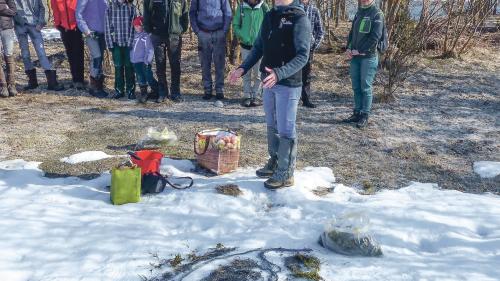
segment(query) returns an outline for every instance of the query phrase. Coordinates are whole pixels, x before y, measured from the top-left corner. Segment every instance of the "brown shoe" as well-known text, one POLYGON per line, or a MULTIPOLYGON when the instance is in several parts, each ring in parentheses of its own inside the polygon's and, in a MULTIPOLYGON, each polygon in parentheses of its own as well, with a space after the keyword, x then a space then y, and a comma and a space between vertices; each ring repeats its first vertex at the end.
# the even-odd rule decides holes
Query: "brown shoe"
POLYGON ((10 96, 12 97, 18 95, 17 89, 16 86, 16 70, 14 58, 13 56, 4 56, 4 58, 6 66, 6 78, 8 91, 10 96))
POLYGON ((294 178, 292 177, 284 181, 274 180, 276 179, 270 178, 264 182, 264 186, 267 188, 272 190, 279 189, 286 187, 289 187, 294 185, 294 178))

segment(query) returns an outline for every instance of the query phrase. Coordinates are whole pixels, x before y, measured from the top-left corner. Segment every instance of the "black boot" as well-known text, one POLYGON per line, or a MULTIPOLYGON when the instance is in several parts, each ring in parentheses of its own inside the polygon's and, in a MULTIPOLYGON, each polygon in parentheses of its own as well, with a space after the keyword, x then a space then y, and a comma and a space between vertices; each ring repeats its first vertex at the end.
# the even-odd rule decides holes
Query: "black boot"
POLYGON ((146 103, 148 96, 148 87, 147 85, 145 86, 140 86, 140 93, 137 94, 136 97, 138 103, 146 103))
POLYGON ((90 83, 89 94, 95 97, 100 98, 104 98, 108 96, 108 94, 105 90, 104 92, 104 76, 102 76, 99 78, 95 78, 91 76, 90 79, 90 83))
POLYGON ((213 95, 211 90, 206 90, 204 93, 203 97, 201 97, 205 100, 209 100, 211 99, 213 95))
POLYGON ((216 99, 219 100, 223 100, 225 99, 224 94, 223 92, 217 92, 216 95, 216 99))
POLYGON ((130 90, 128 93, 128 98, 129 100, 133 100, 136 99, 135 90, 134 88, 134 90, 130 90))
POLYGON ((25 91, 28 90, 36 89, 38 86, 36 71, 36 69, 34 68, 30 70, 26 70, 25 72, 28 77, 28 85, 23 88, 25 91))
POLYGON ((362 113, 360 118, 356 125, 358 129, 359 128, 365 128, 368 124, 368 114, 366 113, 362 113))
POLYGON ((159 82, 158 93, 158 97, 156 101, 156 103, 161 103, 165 101, 169 96, 169 92, 166 81, 161 81, 161 78, 159 82))
POLYGON ((64 90, 64 86, 63 85, 58 83, 57 78, 56 70, 45 70, 45 74, 47 79, 47 83, 48 85, 47 89, 51 91, 60 91, 64 90))
POLYGON ((123 92, 124 91, 121 91, 117 89, 115 89, 115 91, 111 98, 114 99, 119 99, 125 96, 123 92))
POLYGON ((355 123, 359 121, 361 116, 359 112, 357 111, 353 111, 353 114, 351 116, 346 119, 342 120, 343 123, 355 123))
POLYGON ((311 90, 310 83, 306 83, 302 88, 301 96, 302 104, 305 107, 312 108, 316 108, 316 105, 311 102, 310 100, 310 96, 311 90))

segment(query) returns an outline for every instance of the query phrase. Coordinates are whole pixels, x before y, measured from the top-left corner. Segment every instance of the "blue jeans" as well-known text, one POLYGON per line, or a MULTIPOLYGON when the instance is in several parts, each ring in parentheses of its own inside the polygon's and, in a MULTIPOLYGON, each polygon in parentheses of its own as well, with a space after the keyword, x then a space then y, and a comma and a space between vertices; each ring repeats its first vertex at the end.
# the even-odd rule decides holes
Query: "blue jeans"
POLYGON ((35 68, 31 59, 28 36, 31 40, 34 48, 36 52, 42 68, 45 70, 52 70, 52 65, 48 59, 46 53, 45 53, 43 37, 41 32, 37 30, 35 26, 29 25, 15 25, 15 32, 17 36, 20 48, 25 70, 31 70, 35 68))
POLYGON ((297 109, 301 94, 301 87, 292 88, 290 87, 280 85, 276 85, 269 89, 264 89, 263 96, 263 102, 267 127, 277 131, 279 136, 285 138, 292 139, 296 139, 296 123, 297 109))
POLYGON ((137 81, 140 87, 141 86, 145 86, 150 85, 151 89, 155 89, 158 87, 158 83, 154 77, 153 74, 151 65, 147 65, 144 63, 134 63, 133 65, 135 72, 137 81))
POLYGON ((4 56, 12 56, 14 51, 14 44, 16 36, 14 30, 15 29, 8 29, 0 31, 0 37, 2 45, 1 48, 4 56))
POLYGON ((89 50, 90 58, 90 76, 98 80, 103 74, 103 58, 105 47, 106 49, 104 34, 95 32, 92 37, 85 37, 84 40, 89 50))
POLYGON ((372 84, 377 71, 378 63, 378 56, 371 57, 367 58, 360 56, 356 56, 351 60, 350 67, 350 75, 352 84, 352 88, 354 93, 354 111, 362 113, 369 114, 371 109, 373 97, 372 88, 372 84))
POLYGON ((226 33, 222 30, 208 32, 200 31, 198 35, 198 48, 202 71, 202 80, 205 93, 212 93, 213 82, 211 73, 212 63, 213 61, 215 68, 215 87, 216 93, 223 93, 224 87, 225 54, 226 42, 226 33))

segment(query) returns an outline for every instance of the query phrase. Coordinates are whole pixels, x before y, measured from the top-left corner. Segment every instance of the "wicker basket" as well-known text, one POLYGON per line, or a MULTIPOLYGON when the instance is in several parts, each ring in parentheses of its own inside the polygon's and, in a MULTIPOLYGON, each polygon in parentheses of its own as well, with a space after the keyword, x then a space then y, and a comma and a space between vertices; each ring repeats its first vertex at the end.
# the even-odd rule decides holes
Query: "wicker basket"
POLYGON ((227 130, 213 129, 215 130, 206 130, 196 134, 194 142, 194 151, 196 155, 197 161, 200 166, 211 171, 219 175, 231 172, 238 168, 240 152, 240 137, 234 132, 227 130), (220 132, 228 132, 234 135, 237 139, 237 143, 231 148, 220 149, 215 145, 216 135, 220 132))

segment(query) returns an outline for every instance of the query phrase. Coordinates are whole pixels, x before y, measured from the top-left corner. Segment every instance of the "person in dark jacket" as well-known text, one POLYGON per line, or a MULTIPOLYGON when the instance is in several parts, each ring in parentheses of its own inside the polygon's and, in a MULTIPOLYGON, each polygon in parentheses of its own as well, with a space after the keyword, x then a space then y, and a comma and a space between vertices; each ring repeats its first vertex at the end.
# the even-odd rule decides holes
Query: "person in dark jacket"
POLYGON ((85 90, 84 81, 84 44, 81 31, 77 27, 75 13, 77 4, 77 0, 51 0, 51 6, 54 18, 54 26, 59 30, 67 55, 74 89, 85 90))
POLYGON ((372 84, 377 71, 378 63, 378 51, 377 46, 382 36, 384 21, 384 17, 382 12, 377 6, 375 0, 361 0, 358 10, 352 23, 352 27, 349 34, 346 53, 347 57, 351 60, 350 67, 350 73, 354 97, 354 105, 353 114, 348 118, 343 121, 347 123, 357 123, 357 128, 362 128, 367 126, 372 103, 372 84))
POLYGON ((29 40, 30 39, 35 50, 41 66, 44 70, 46 77, 49 90, 59 91, 64 90, 64 86, 58 83, 56 71, 53 67, 46 54, 41 30, 46 24, 44 4, 42 0, 17 0, 16 5, 17 11, 14 17, 15 27, 15 32, 17 36, 20 48, 26 74, 28 77, 28 85, 23 89, 28 90, 38 88, 36 69, 31 59, 29 40))
POLYGON ((308 0, 301 0, 304 6, 305 12, 311 23, 312 34, 311 43, 311 52, 309 56, 309 60, 302 70, 303 80, 302 92, 301 95, 302 105, 309 108, 314 108, 317 106, 310 100, 311 93, 312 67, 314 51, 316 51, 320 45, 324 35, 324 32, 320 14, 318 8, 308 0))
POLYGON ((0 37, 2 45, 3 55, 3 60, 5 61, 6 69, 6 74, 1 66, 2 55, 0 57, 0 97, 17 96, 15 69, 15 64, 13 54, 15 37, 13 17, 16 15, 16 9, 15 0, 0 0, 0 37))
POLYGON ((204 94, 203 99, 208 100, 212 98, 213 85, 211 72, 212 60, 214 61, 215 71, 215 90, 217 99, 224 99, 224 77, 225 61, 226 35, 229 29, 231 23, 232 13, 229 0, 191 0, 191 4, 189 14, 192 30, 198 37, 198 48, 202 71, 202 78, 204 90, 204 94))
POLYGON ((244 62, 230 74, 230 82, 234 83, 262 58, 260 69, 262 77, 264 91, 263 97, 267 128, 268 151, 270 158, 264 168, 257 170, 257 177, 269 178, 265 183, 265 187, 272 189, 283 188, 294 184, 294 173, 297 151, 296 119, 297 109, 301 94, 302 80, 302 69, 307 62, 310 51, 311 41, 311 25, 302 7, 291 0, 275 0, 276 5, 271 11, 267 13, 263 21, 259 37, 255 41, 250 54, 244 62))
POLYGON ((187 0, 144 0, 144 28, 146 32, 151 34, 151 39, 154 49, 156 68, 156 72, 159 84, 157 102, 161 102, 170 97, 174 102, 178 102, 182 101, 180 87, 181 65, 180 67, 182 43, 182 34, 187 31, 189 22, 189 16, 187 0), (170 95, 166 75, 166 65, 167 55, 169 61, 171 76, 170 95))

